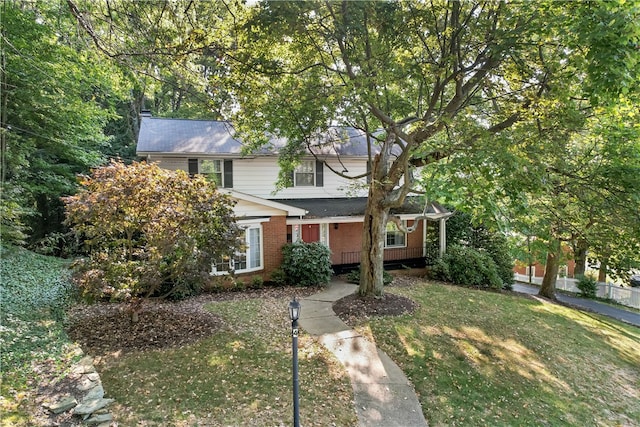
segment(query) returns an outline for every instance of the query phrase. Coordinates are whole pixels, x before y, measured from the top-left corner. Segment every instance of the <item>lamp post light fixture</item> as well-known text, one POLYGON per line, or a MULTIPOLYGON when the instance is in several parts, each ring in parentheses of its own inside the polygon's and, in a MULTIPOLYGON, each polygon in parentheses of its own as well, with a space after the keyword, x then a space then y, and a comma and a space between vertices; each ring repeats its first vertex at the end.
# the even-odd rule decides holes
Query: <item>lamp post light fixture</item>
POLYGON ((298 369, 298 320, 300 315, 301 307, 300 303, 294 298, 289 304, 289 316, 292 322, 292 336, 293 370, 293 406, 294 410, 293 417, 293 427, 300 427, 299 412, 299 392, 298 369))

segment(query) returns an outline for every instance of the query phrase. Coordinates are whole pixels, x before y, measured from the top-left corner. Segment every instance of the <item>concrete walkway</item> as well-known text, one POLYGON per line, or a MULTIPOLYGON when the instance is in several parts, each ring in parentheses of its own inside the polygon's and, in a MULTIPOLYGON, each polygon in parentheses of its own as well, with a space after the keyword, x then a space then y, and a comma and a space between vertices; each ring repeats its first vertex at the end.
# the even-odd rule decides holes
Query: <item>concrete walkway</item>
POLYGON ((372 343, 348 327, 332 310, 332 303, 357 291, 357 286, 334 279, 324 291, 301 300, 302 309, 299 324, 306 332, 317 337, 318 341, 333 353, 344 366, 351 380, 359 427, 411 427, 428 426, 413 387, 399 367, 383 352, 372 343))

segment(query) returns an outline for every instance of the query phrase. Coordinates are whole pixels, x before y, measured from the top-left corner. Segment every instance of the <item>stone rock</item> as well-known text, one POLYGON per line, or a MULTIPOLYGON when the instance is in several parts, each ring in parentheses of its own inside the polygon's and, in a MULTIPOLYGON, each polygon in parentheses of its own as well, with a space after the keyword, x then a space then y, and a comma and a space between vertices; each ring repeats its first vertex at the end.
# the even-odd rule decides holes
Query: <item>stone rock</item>
POLYGON ((53 404, 44 407, 55 414, 59 414, 73 408, 77 406, 78 402, 73 396, 65 396, 53 404))
POLYGON ((98 382, 89 378, 89 375, 86 375, 79 381, 77 386, 79 390, 84 392, 93 388, 98 384, 98 382))
POLYGON ((101 384, 95 384, 94 382, 95 386, 92 389, 88 390, 86 395, 83 397, 82 402, 97 399, 102 399, 104 396, 104 390, 101 384))
POLYGON ((93 413, 100 409, 105 407, 112 403, 115 399, 105 399, 102 398, 98 399, 84 400, 80 405, 76 406, 74 410, 74 414, 79 415, 88 415, 93 413))
POLYGON ((90 380, 95 382, 99 380, 100 380, 99 374, 97 372, 93 372, 86 375, 86 377, 90 380))
POLYGON ((72 368, 72 372, 76 374, 87 374, 94 373, 95 369, 93 365, 93 359, 89 356, 85 356, 72 368))
POLYGON ((105 423, 110 423, 113 419, 112 415, 110 414, 101 414, 97 415, 94 415, 84 421, 88 425, 99 425, 105 423))

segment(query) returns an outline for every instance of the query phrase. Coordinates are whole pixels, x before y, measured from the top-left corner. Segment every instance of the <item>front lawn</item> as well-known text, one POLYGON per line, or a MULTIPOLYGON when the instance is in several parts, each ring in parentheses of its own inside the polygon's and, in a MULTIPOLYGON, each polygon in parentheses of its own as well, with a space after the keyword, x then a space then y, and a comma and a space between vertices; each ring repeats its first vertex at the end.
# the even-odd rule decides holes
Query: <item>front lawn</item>
POLYGON ((409 287, 389 287, 388 291, 411 298, 421 305, 413 314, 400 317, 377 317, 356 321, 356 328, 368 336, 401 366, 416 388, 430 426, 466 425, 471 426, 554 425, 581 426, 640 425, 640 329, 611 319, 543 301, 512 294, 501 294, 420 281, 409 287))
MULTIPOLYGON (((38 378, 62 379, 73 361, 79 357, 78 344, 95 359, 107 396, 117 400, 111 411, 119 425, 157 426, 290 425, 292 416, 291 389, 291 341, 287 307, 294 290, 286 288, 203 296, 177 304, 149 305, 141 315, 139 324, 131 323, 126 312, 110 305, 76 306, 67 319, 63 312, 71 306, 73 291, 66 278, 66 262, 17 249, 2 249, 2 355, 2 393, 0 400, 3 426, 46 425, 35 419, 38 378)), ((405 278, 386 288, 387 292, 407 297, 420 304, 413 314, 398 316, 350 316, 350 321, 400 365, 415 386, 430 426, 469 425, 568 425, 640 425, 640 329, 607 318, 516 294, 486 292, 405 278)), ((303 425, 356 426, 351 385, 341 365, 303 331, 300 340, 300 412, 303 425)), ((297 290, 299 298, 318 289, 297 290)))

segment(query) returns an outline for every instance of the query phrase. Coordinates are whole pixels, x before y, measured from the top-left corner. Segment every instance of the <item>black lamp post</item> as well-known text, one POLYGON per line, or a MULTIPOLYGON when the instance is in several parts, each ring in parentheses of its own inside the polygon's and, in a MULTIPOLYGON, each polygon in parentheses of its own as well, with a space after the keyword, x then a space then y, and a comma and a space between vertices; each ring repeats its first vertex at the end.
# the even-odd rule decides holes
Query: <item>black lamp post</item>
POLYGON ((293 387, 294 423, 294 427, 300 427, 299 412, 299 392, 298 369, 298 320, 300 315, 301 307, 300 303, 294 298, 289 304, 289 315, 292 322, 292 339, 293 361, 293 387))

